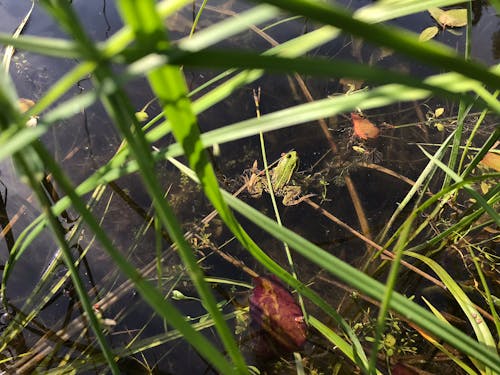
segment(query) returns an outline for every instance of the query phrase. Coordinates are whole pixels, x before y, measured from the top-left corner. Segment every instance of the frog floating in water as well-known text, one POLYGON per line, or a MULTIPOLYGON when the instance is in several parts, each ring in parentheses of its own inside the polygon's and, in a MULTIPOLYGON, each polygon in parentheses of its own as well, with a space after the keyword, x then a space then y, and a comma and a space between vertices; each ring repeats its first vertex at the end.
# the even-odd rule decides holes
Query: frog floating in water
MULTIPOLYGON (((270 175, 272 190, 276 196, 283 197, 282 203, 287 206, 295 205, 314 195, 311 194, 301 197, 301 190, 300 186, 289 184, 293 174, 298 166, 298 156, 296 151, 290 151, 290 152, 283 154, 275 167, 270 171, 270 175)), ((263 191, 270 193, 271 190, 268 185, 268 181, 265 175, 258 170, 255 162, 251 172, 250 176, 244 176, 248 191, 252 197, 257 198, 261 196, 263 191)))

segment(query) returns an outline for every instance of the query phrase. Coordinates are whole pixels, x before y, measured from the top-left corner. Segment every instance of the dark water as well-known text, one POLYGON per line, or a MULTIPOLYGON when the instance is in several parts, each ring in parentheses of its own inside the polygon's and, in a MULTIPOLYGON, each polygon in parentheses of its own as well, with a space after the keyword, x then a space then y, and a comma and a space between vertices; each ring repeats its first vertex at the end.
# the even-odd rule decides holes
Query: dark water
MULTIPOLYGON (((54 126, 41 140, 62 164, 75 185, 82 181, 113 155, 120 143, 119 135, 99 103, 54 126)), ((139 267, 147 266, 155 257, 155 233, 145 227, 144 213, 149 210, 151 203, 137 176, 129 176, 118 181, 116 190, 108 189, 95 208, 96 217, 103 218, 103 226, 114 242, 139 267)), ((333 166, 333 156, 327 156, 316 165, 329 148, 317 124, 313 123, 266 134, 267 155, 272 161, 285 151, 295 148, 301 157, 300 167, 304 176, 323 171, 328 183, 322 206, 355 228, 359 225, 346 187, 335 183, 339 168, 333 166)), ((228 99, 199 116, 200 127, 204 131, 256 116, 251 90, 262 88, 260 109, 263 114, 304 102, 301 94, 293 96, 290 81, 284 76, 266 75, 257 82, 236 92, 228 99)), ((363 244, 305 205, 282 207, 281 215, 285 225, 339 257, 355 263, 366 253, 363 244)), ((408 188, 392 178, 369 169, 350 170, 373 231, 378 232, 408 188)), ((79 62, 72 60, 60 60, 18 51, 12 62, 11 71, 19 96, 37 100, 61 77, 79 62)), ((408 146, 406 141, 439 141, 440 134, 432 128, 426 136, 414 130, 390 130, 367 145, 378 162, 410 178, 417 177, 425 160, 421 157, 415 160, 415 149, 408 146)), ((4 214, 9 220, 19 215, 11 233, 0 244, 0 260, 3 265, 15 239, 40 212, 28 188, 17 180, 10 161, 0 161, 0 179, 7 189, 7 201, 1 185, 4 214)), ((8 285, 9 303, 20 309, 57 250, 48 231, 44 231, 30 246, 19 261, 8 285)), ((114 346, 124 345, 134 338, 137 330, 146 327, 140 337, 145 338, 164 332, 164 326, 130 289, 106 312, 106 316, 118 320, 111 339, 114 346)), ((168 165, 158 165, 158 175, 166 188, 170 188, 170 201, 186 228, 193 228, 209 212, 204 199, 192 185, 180 183, 178 174, 168 165)), ((89 288, 96 287, 101 296, 119 286, 123 282, 106 255, 85 229, 76 243, 82 249, 91 246, 86 265, 80 265, 82 277, 89 288)), ((472 44, 472 56, 490 65, 498 62, 500 55, 500 27, 493 10, 477 4, 472 44)), ((157 365, 158 373, 203 373, 208 367, 192 349, 179 342, 145 351, 148 363, 157 365)), ((240 182, 237 177, 260 156, 258 138, 254 137, 221 146, 221 155, 214 159, 221 178, 225 177, 230 189, 240 182)), ((74 0, 73 4, 89 34, 96 41, 104 40, 120 28, 121 22, 112 1, 74 0)), ((71 286, 67 285, 64 292, 55 297, 37 317, 37 323, 57 330, 80 313, 73 303, 71 286)), ((355 42, 347 35, 319 48, 312 54, 348 58, 366 62, 381 50, 355 42)), ((401 124, 416 122, 415 105, 406 103, 399 106, 371 111, 369 117, 378 123, 401 124)), ((11 1, 0 2, 1 32, 12 32, 28 10, 30 1, 11 1)), ((41 36, 64 37, 63 33, 40 7, 36 6, 24 33, 41 36)), ((322 296, 335 306, 341 293, 317 277, 320 270, 296 256, 300 278, 316 282, 315 288, 326 292, 322 296)), ((192 297, 195 293, 178 268, 175 255, 170 251, 165 262, 165 288, 174 287, 192 297)), ((210 255, 205 263, 208 275, 250 281, 250 277, 214 255, 210 255)), ((317 99, 344 91, 337 79, 313 79, 304 77, 313 97, 317 99)), ((388 56, 377 64, 420 75, 428 75, 435 71, 397 56, 388 56)), ((269 34, 280 43, 313 27, 300 19, 271 30, 269 34)), ((287 264, 281 245, 243 221, 250 234, 282 264, 287 264)), ((347 118, 327 119, 335 139, 346 154, 351 140, 347 118)), ((126 87, 137 111, 153 97, 145 82, 138 80, 126 87)), ((187 8, 169 23, 173 40, 187 34, 193 16, 187 8)), ((269 48, 267 43, 250 31, 228 42, 228 46, 243 46, 261 49, 269 48)), ((435 23, 428 15, 414 15, 394 22, 417 32, 435 23)), ((216 73, 186 70, 186 78, 192 90, 216 73)), ((462 48, 464 36, 444 31, 436 38, 453 47, 462 48)), ((215 243, 222 244, 229 236, 216 221, 207 230, 215 243)), ((178 305, 185 314, 195 317, 204 313, 199 303, 182 301, 178 305)), ((262 272, 236 243, 230 243, 227 251, 246 261, 250 267, 262 272)), ((63 99, 79 95, 92 88, 90 79, 84 79, 72 88, 63 99)), ((22 337, 28 349, 40 338, 40 332, 25 330, 22 337)), ((264 198, 250 202, 267 214, 272 215, 268 199, 264 198)), ((124 365, 124 373, 139 373, 138 363, 131 360, 124 365)), ((426 104, 433 107, 444 106, 450 114, 454 110, 449 103, 434 99, 426 104)), ((220 18, 221 14, 208 10, 201 26, 220 18)), ((154 103, 147 109, 150 116, 158 113, 158 106, 154 103)), ((228 9, 240 11, 240 5, 226 3, 228 9)), ((319 195, 323 192, 315 183, 310 190, 319 195)), ((353 9, 370 2, 361 1, 352 3, 353 9)), ((221 299, 228 289, 221 288, 221 299)), ((60 266, 56 271, 62 273, 65 268, 60 266)), ((211 250, 202 249, 203 255, 211 250)))

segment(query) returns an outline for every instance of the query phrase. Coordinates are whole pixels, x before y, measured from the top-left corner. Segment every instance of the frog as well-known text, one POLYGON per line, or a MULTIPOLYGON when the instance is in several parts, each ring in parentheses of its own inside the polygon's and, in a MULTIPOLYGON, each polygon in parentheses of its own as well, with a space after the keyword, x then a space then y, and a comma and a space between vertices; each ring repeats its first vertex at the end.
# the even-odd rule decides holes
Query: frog
POLYGON ((282 201, 283 205, 288 206, 296 205, 312 195, 300 197, 302 191, 300 186, 290 184, 291 179, 298 166, 298 156, 297 152, 292 150, 286 153, 283 153, 276 166, 270 172, 270 177, 272 189, 269 186, 267 178, 264 173, 257 169, 257 162, 254 163, 249 176, 244 176, 247 188, 247 190, 253 198, 259 198, 262 194, 264 190, 269 193, 272 191, 277 196, 282 197, 282 201))

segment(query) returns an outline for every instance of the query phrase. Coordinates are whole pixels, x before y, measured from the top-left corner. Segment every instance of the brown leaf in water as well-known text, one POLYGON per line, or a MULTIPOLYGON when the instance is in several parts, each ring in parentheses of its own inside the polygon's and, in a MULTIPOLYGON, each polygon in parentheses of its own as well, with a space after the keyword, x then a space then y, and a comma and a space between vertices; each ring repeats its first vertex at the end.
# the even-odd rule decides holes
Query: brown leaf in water
POLYGON ((29 109, 35 105, 35 102, 32 100, 24 98, 19 98, 18 101, 19 110, 23 113, 28 111, 29 109))
POLYGON ((491 152, 488 152, 483 158, 480 163, 485 166, 492 169, 497 170, 495 171, 500 172, 500 154, 495 153, 491 152))
POLYGON ((380 131, 378 127, 376 127, 373 123, 359 115, 355 113, 351 113, 351 118, 353 123, 354 133, 355 135, 364 140, 370 139, 374 139, 378 137, 380 131))
POLYGON ((267 333, 287 350, 291 351, 295 351, 301 348, 306 340, 306 327, 301 309, 296 303, 292 295, 274 276, 269 277, 258 277, 254 279, 255 286, 250 297, 250 314, 253 320, 267 333))

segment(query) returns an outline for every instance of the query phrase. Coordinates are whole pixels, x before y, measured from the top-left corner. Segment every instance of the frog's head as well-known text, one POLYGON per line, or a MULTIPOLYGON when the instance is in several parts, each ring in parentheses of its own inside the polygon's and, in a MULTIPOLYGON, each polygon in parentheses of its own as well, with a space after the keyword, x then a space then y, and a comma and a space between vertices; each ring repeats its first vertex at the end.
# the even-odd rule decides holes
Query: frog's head
POLYGON ((292 150, 286 153, 282 153, 281 156, 282 158, 287 160, 290 162, 298 162, 298 155, 296 151, 292 150))

